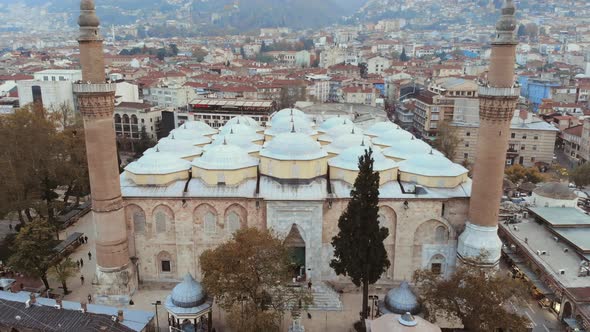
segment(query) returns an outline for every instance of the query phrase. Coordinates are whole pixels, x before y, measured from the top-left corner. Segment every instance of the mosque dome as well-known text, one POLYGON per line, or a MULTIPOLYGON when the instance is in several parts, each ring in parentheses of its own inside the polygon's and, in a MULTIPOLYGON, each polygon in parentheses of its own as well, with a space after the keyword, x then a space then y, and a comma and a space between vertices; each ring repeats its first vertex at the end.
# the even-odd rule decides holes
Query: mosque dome
POLYGON ((307 115, 302 111, 297 109, 292 108, 288 108, 279 111, 273 115, 269 122, 270 126, 275 126, 276 123, 284 120, 285 119, 291 120, 293 118, 299 118, 306 121, 311 123, 311 121, 307 115))
POLYGON ((233 170, 251 167, 258 165, 258 159, 249 155, 247 151, 236 145, 228 144, 221 144, 217 145, 213 145, 206 149, 202 156, 193 160, 192 165, 201 169, 214 170, 233 170))
POLYGON ((390 290, 385 297, 384 302, 386 309, 394 313, 401 314, 409 313, 413 314, 417 314, 420 310, 420 305, 417 296, 414 294, 409 285, 406 281, 403 281, 399 287, 390 290))
MULTIPOLYGON (((431 152, 436 155, 443 155, 439 151, 435 150, 429 145, 425 142, 421 140, 415 139, 411 139, 409 140, 405 140, 399 141, 389 147, 384 149, 383 152, 385 156, 398 160, 405 160, 409 159, 418 155, 427 154, 431 152)), ((378 144, 379 138, 373 138, 373 143, 378 144)), ((385 143, 384 140, 380 142, 385 143)))
POLYGON ((198 132, 191 130, 184 130, 174 129, 167 138, 173 140, 182 140, 190 142, 193 145, 203 145, 208 144, 212 141, 211 138, 196 133, 198 132))
POLYGON ((171 293, 170 298, 173 305, 177 307, 184 308, 193 308, 198 306, 204 303, 207 298, 204 290, 201 284, 194 279, 190 273, 187 273, 182 282, 175 286, 171 293))
POLYGON ((232 118, 226 122, 225 126, 236 124, 243 124, 251 127, 255 129, 255 130, 259 130, 261 127, 256 120, 248 116, 239 115, 232 118))
POLYGON ((366 130, 365 134, 372 136, 383 136, 383 134, 391 130, 396 130, 400 129, 401 130, 399 126, 389 121, 385 121, 383 122, 379 122, 374 124, 366 130))
POLYGON ((131 163, 125 167, 125 170, 136 175, 160 175, 180 172, 190 170, 190 162, 183 159, 179 154, 167 152, 157 152, 146 154, 136 161, 131 163))
POLYGON ((230 134, 222 136, 218 136, 212 143, 203 147, 205 151, 210 149, 216 146, 224 144, 233 145, 237 146, 249 153, 259 152, 262 146, 252 142, 256 140, 262 139, 261 135, 255 134, 256 135, 234 134, 230 134))
POLYGON ((178 128, 172 131, 175 132, 185 130, 193 131, 197 134, 205 136, 210 135, 217 133, 217 130, 211 127, 207 124, 203 122, 199 121, 189 121, 184 123, 178 128))
POLYGON ((349 119, 350 118, 337 116, 338 117, 333 117, 329 118, 322 122, 320 126, 319 127, 320 131, 325 132, 326 132, 335 127, 341 125, 353 125, 353 122, 349 119))
POLYGON ((341 136, 349 134, 363 134, 363 130, 352 123, 343 124, 345 123, 334 126, 328 130, 325 134, 318 137, 318 140, 326 142, 333 142, 341 136))
POLYGON ((235 122, 231 124, 227 124, 222 127, 219 132, 220 135, 226 135, 231 133, 236 134, 243 134, 256 135, 256 129, 251 126, 247 125, 247 124, 235 122))
POLYGON ((305 134, 297 132, 289 132, 280 134, 275 137, 270 141, 266 143, 260 152, 260 156, 280 160, 313 160, 326 157, 327 153, 322 149, 320 144, 309 136, 305 134))
POLYGON ((573 190, 569 188, 567 184, 555 182, 551 182, 542 185, 534 190, 533 193, 542 197, 560 200, 573 200, 578 198, 578 197, 573 190))
POLYGON ((282 133, 288 133, 294 130, 294 131, 298 133, 302 133, 308 135, 314 135, 318 132, 313 129, 312 124, 307 118, 292 116, 285 116, 287 117, 282 117, 272 123, 272 127, 266 130, 265 134, 269 135, 274 136, 278 135, 282 133))
POLYGON ((361 146, 362 145, 368 148, 372 146, 370 137, 362 134, 357 134, 349 133, 344 135, 338 136, 334 138, 333 142, 325 147, 325 148, 328 153, 337 154, 341 153, 344 150, 351 147, 361 146))
MULTIPOLYGON (((350 147, 341 152, 338 156, 331 158, 328 162, 329 166, 355 171, 359 171, 358 166, 359 158, 365 154, 365 152, 370 147, 359 145, 350 147)), ((385 157, 380 148, 372 148, 373 153, 372 156, 374 160, 373 169, 376 171, 383 171, 397 167, 397 163, 385 157)))
MULTIPOLYGON (((406 141, 411 140, 414 136, 409 132, 405 130, 401 129, 395 129, 391 130, 385 131, 373 138, 374 144, 384 146, 389 146, 387 147, 393 146, 397 144, 402 141, 406 141)), ((418 142, 415 139, 414 142, 418 142)), ((421 142, 428 145, 422 141, 421 142)))
POLYGON ((456 177, 468 173, 468 170, 462 166, 454 163, 440 154, 429 153, 427 154, 417 155, 410 158, 399 163, 400 167, 399 166, 400 171, 413 174, 432 177, 456 177))
POLYGON ((153 153, 162 152, 167 152, 172 153, 178 155, 182 158, 187 158, 202 155, 203 149, 192 144, 190 141, 164 138, 162 138, 155 147, 149 149, 144 152, 144 155, 153 153))

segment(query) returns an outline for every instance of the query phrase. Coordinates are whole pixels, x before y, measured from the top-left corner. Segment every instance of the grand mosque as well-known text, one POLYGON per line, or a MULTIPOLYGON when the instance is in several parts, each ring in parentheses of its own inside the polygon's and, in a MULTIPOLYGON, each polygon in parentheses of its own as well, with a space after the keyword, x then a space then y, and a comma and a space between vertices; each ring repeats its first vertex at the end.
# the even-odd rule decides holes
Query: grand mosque
POLYGON ((480 125, 473 181, 469 178, 467 169, 448 160, 440 153, 391 122, 379 122, 362 126, 345 117, 313 118, 296 108, 278 111, 263 128, 251 118, 238 115, 217 131, 202 122, 186 122, 119 174, 113 120, 115 85, 105 81, 103 45, 93 0, 81 0, 79 45, 83 80, 73 85, 84 121, 94 223, 96 228, 96 273, 92 281, 97 300, 128 301, 140 281, 177 281, 189 273, 198 278, 202 276, 199 261, 201 253, 228 240, 236 230, 246 227, 268 229, 283 237, 293 253, 293 275, 315 281, 348 282, 345 278, 336 276, 329 266, 333 253, 331 238, 338 233, 338 218, 345 209, 358 171, 358 158, 369 148, 373 150, 374 169, 380 173, 380 224, 390 230, 385 243, 391 266, 381 277, 381 283, 409 280, 416 269, 428 269, 443 276, 451 273, 458 262, 470 264, 484 251, 487 255, 475 265, 492 267, 498 264, 502 244, 498 236, 498 215, 510 124, 519 94, 514 78, 516 39, 515 7, 512 0, 505 1, 492 44, 489 73, 478 89, 480 125))

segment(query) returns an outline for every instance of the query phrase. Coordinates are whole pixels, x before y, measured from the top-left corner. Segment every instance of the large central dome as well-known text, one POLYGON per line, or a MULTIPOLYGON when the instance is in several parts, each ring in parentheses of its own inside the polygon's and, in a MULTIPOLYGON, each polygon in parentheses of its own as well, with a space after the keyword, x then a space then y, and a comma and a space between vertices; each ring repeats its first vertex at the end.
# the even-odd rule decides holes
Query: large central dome
POLYGON ((328 155, 322 148, 320 144, 307 135, 300 133, 289 132, 287 133, 280 134, 265 144, 263 149, 260 152, 260 156, 280 160, 312 160, 322 158, 328 155))

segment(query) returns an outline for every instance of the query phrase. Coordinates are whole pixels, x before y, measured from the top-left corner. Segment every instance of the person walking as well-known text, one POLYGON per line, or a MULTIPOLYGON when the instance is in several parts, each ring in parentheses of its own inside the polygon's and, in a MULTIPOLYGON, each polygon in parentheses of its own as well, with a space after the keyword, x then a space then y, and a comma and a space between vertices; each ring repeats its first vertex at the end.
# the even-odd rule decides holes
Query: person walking
POLYGON ((91 294, 88 294, 88 298, 87 296, 88 300, 88 303, 92 303, 92 299, 91 294))
POLYGON ((84 236, 84 241, 87 245, 88 241, 88 237, 86 236, 84 236))
POLYGON ((89 262, 91 259, 92 255, 90 251, 88 253, 89 262))
POLYGON ((85 279, 83 275, 80 276, 81 284, 82 285, 84 285, 84 281, 85 279))
POLYGON ((80 265, 83 269, 84 262, 83 264, 83 260, 81 257, 80 259, 79 263, 80 261, 80 265))
POLYGON ((308 282, 308 290, 310 290, 311 292, 312 286, 312 282, 310 279, 308 282))
POLYGON ((77 268, 80 269, 81 268, 80 261, 76 260, 77 268))
POLYGON ((9 225, 9 230, 12 232, 13 231, 13 227, 11 223, 9 225))

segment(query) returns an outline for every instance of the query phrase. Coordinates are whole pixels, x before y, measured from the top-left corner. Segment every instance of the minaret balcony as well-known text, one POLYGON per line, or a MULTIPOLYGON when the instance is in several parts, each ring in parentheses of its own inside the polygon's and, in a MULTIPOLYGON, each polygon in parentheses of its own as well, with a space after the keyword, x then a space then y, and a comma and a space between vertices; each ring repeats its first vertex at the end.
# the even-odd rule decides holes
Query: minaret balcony
POLYGON ((101 83, 99 84, 82 82, 78 82, 73 85, 73 93, 110 93, 116 91, 116 83, 101 83))
POLYGON ((502 88, 493 87, 485 86, 479 86, 478 93, 480 97, 497 97, 514 98, 518 98, 520 95, 520 87, 502 88))

